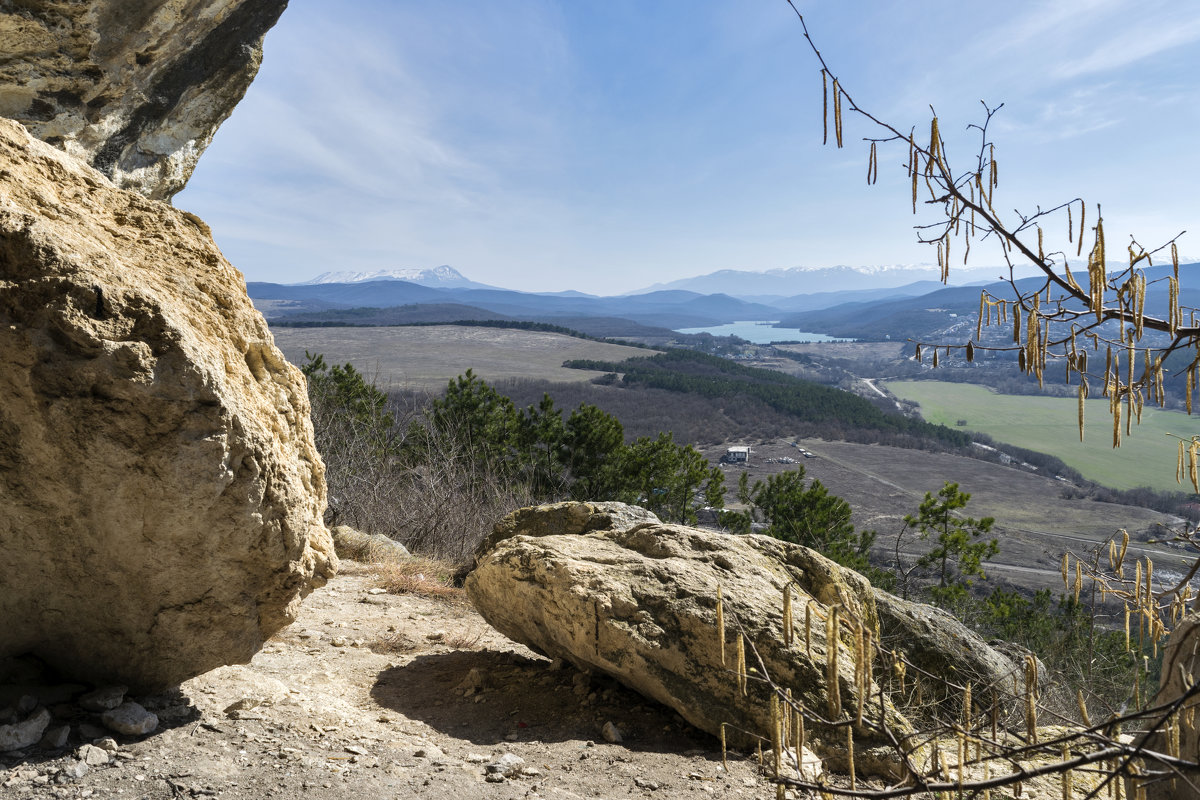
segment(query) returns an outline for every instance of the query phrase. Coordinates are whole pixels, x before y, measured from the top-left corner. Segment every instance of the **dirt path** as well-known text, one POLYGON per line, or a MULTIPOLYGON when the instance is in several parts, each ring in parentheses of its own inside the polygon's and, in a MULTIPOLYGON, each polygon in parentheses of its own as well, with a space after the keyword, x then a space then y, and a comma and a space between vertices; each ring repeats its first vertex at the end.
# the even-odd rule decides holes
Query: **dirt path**
POLYGON ((270 798, 436 798, 717 797, 774 798, 775 792, 751 758, 732 758, 724 771, 718 741, 684 723, 673 711, 648 701, 605 678, 586 676, 567 665, 555 664, 500 636, 468 606, 420 596, 382 594, 362 566, 345 561, 343 573, 305 601, 298 622, 271 640, 249 665, 222 668, 188 682, 176 694, 137 698, 163 719, 159 731, 141 740, 118 737, 119 751, 78 778, 66 774, 90 735, 68 706, 51 710, 73 724, 70 743, 59 751, 34 750, 0 759, 0 798, 270 798), (504 778, 487 770, 508 753, 516 757, 504 778), (621 744, 606 742, 602 730, 611 721, 624 736, 621 744))

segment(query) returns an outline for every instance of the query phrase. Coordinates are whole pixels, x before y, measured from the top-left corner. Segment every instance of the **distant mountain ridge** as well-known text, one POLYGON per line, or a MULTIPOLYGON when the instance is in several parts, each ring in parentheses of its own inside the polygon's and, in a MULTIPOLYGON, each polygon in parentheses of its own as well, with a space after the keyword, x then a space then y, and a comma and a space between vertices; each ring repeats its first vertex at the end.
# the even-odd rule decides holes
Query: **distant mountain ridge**
MULTIPOLYGON (((940 281, 940 271, 937 266, 928 264, 906 265, 807 267, 782 268, 763 271, 725 269, 704 275, 657 284, 630 294, 669 289, 682 289, 706 294, 723 293, 742 298, 789 297, 869 289, 880 290, 931 281, 940 281)), ((982 267, 951 270, 950 283, 956 285, 991 282, 1003 278, 1004 267, 982 267)))
POLYGON ((463 288, 496 289, 496 287, 470 280, 448 264, 432 268, 385 269, 369 271, 332 271, 323 273, 312 279, 293 285, 354 284, 388 280, 404 281, 434 288, 463 288))

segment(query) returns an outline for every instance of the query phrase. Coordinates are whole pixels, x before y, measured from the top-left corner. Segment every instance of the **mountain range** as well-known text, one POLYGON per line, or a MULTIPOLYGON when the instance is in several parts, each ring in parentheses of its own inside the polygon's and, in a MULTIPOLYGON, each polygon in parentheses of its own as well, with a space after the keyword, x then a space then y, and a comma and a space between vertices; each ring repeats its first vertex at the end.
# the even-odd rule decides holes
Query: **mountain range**
MULTIPOLYGON (((741 286, 737 292, 703 292, 693 288, 662 288, 640 293, 603 297, 576 292, 532 293, 495 288, 471 281, 449 265, 425 270, 393 270, 369 273, 329 272, 302 284, 247 283, 250 296, 271 322, 289 324, 389 324, 484 319, 548 322, 606 336, 637 335, 651 328, 663 333, 684 328, 710 327, 737 321, 777 321, 778 326, 855 339, 920 338, 954 325, 977 311, 981 287, 998 297, 1010 296, 1012 287, 1004 280, 965 286, 948 286, 926 279, 898 285, 861 287, 883 274, 883 281, 924 273, 920 268, 900 267, 868 271, 844 266, 819 270, 776 270, 769 274, 726 270, 679 283, 695 287, 722 286, 731 281, 741 286), (819 291, 776 295, 799 284, 819 291), (621 334, 622 320, 630 326, 630 332, 621 334), (828 286, 854 286, 830 290, 828 286)), ((1182 305, 1200 306, 1200 275, 1192 264, 1180 266, 1182 305)), ((1146 306, 1159 308, 1165 300, 1165 281, 1153 282, 1168 275, 1171 267, 1155 267, 1145 271, 1151 283, 1146 306)), ((1037 285, 1037 277, 1017 280, 1022 290, 1037 285)))

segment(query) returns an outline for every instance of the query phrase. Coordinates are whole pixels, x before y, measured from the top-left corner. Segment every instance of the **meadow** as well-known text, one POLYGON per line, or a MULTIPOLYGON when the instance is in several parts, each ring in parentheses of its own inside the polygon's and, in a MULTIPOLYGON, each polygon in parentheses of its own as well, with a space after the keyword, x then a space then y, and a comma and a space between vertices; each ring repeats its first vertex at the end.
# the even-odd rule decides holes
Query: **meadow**
POLYGON ((383 389, 442 390, 449 380, 470 369, 489 382, 515 378, 543 379, 559 382, 586 382, 604 373, 593 371, 562 368, 563 361, 574 359, 620 361, 630 357, 654 355, 655 351, 597 342, 553 333, 481 327, 441 325, 412 327, 352 327, 272 328, 276 343, 292 363, 299 365, 306 361, 305 352, 323 354, 328 364, 351 363, 383 389))
POLYGON ((1184 413, 1145 407, 1140 425, 1135 423, 1130 436, 1125 436, 1123 423, 1121 448, 1112 448, 1112 420, 1107 399, 1094 398, 1086 402, 1084 442, 1080 442, 1077 425, 1077 399, 1001 394, 977 385, 934 381, 888 381, 886 388, 902 399, 919 403, 922 416, 928 421, 986 434, 998 441, 1056 456, 1087 478, 1110 488, 1125 489, 1147 486, 1160 491, 1191 491, 1190 482, 1180 486, 1176 481, 1176 458, 1177 440, 1167 435, 1190 436, 1198 425, 1184 413))

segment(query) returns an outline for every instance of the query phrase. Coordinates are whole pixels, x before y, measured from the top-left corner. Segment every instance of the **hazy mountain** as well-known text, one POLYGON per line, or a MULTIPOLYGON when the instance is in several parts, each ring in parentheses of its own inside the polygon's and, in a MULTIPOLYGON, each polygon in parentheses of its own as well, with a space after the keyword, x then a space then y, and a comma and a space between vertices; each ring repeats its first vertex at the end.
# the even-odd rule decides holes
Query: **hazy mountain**
POLYGON ((312 279, 295 285, 345 284, 391 280, 404 281, 435 288, 497 288, 469 280, 455 269, 447 265, 442 265, 431 269, 403 269, 377 270, 365 272, 357 271, 334 271, 323 273, 312 279))
POLYGON ((281 319, 294 314, 339 309, 366 308, 386 308, 416 304, 455 304, 472 307, 513 319, 542 320, 553 317, 618 317, 654 327, 684 328, 714 325, 741 320, 764 320, 778 318, 780 309, 719 294, 709 295, 677 290, 622 297, 597 297, 575 293, 537 294, 495 289, 430 287, 407 281, 389 279, 363 282, 295 284, 291 285, 251 282, 247 286, 251 298, 271 319, 281 319))
MULTIPOLYGON (((722 270, 705 275, 654 285, 636 293, 668 289, 682 289, 706 294, 723 293, 744 299, 765 296, 787 297, 853 290, 890 288, 927 281, 940 281, 940 271, 934 264, 878 266, 838 266, 826 268, 797 267, 764 271, 722 270)), ((957 285, 994 281, 1002 277, 1002 267, 984 267, 973 269, 955 269, 951 271, 951 285, 957 285)))
MULTIPOLYGON (((985 286, 949 287, 918 296, 849 303, 783 316, 779 325, 828 334, 833 336, 871 340, 912 338, 930 340, 952 328, 965 326, 971 335, 974 331, 974 316, 978 311, 981 288, 986 288, 994 297, 1012 297, 1011 286, 1004 281, 985 286)), ((1144 270, 1149 283, 1145 304, 1147 311, 1165 308, 1168 295, 1166 278, 1173 271, 1171 266, 1157 266, 1144 270)), ((1180 264, 1180 304, 1185 307, 1200 306, 1200 264, 1180 264)), ((1042 285, 1045 279, 1033 277, 1017 280, 1017 287, 1024 292, 1029 292, 1042 285)), ((1077 270, 1076 278, 1086 280, 1086 271, 1081 276, 1077 270)))

